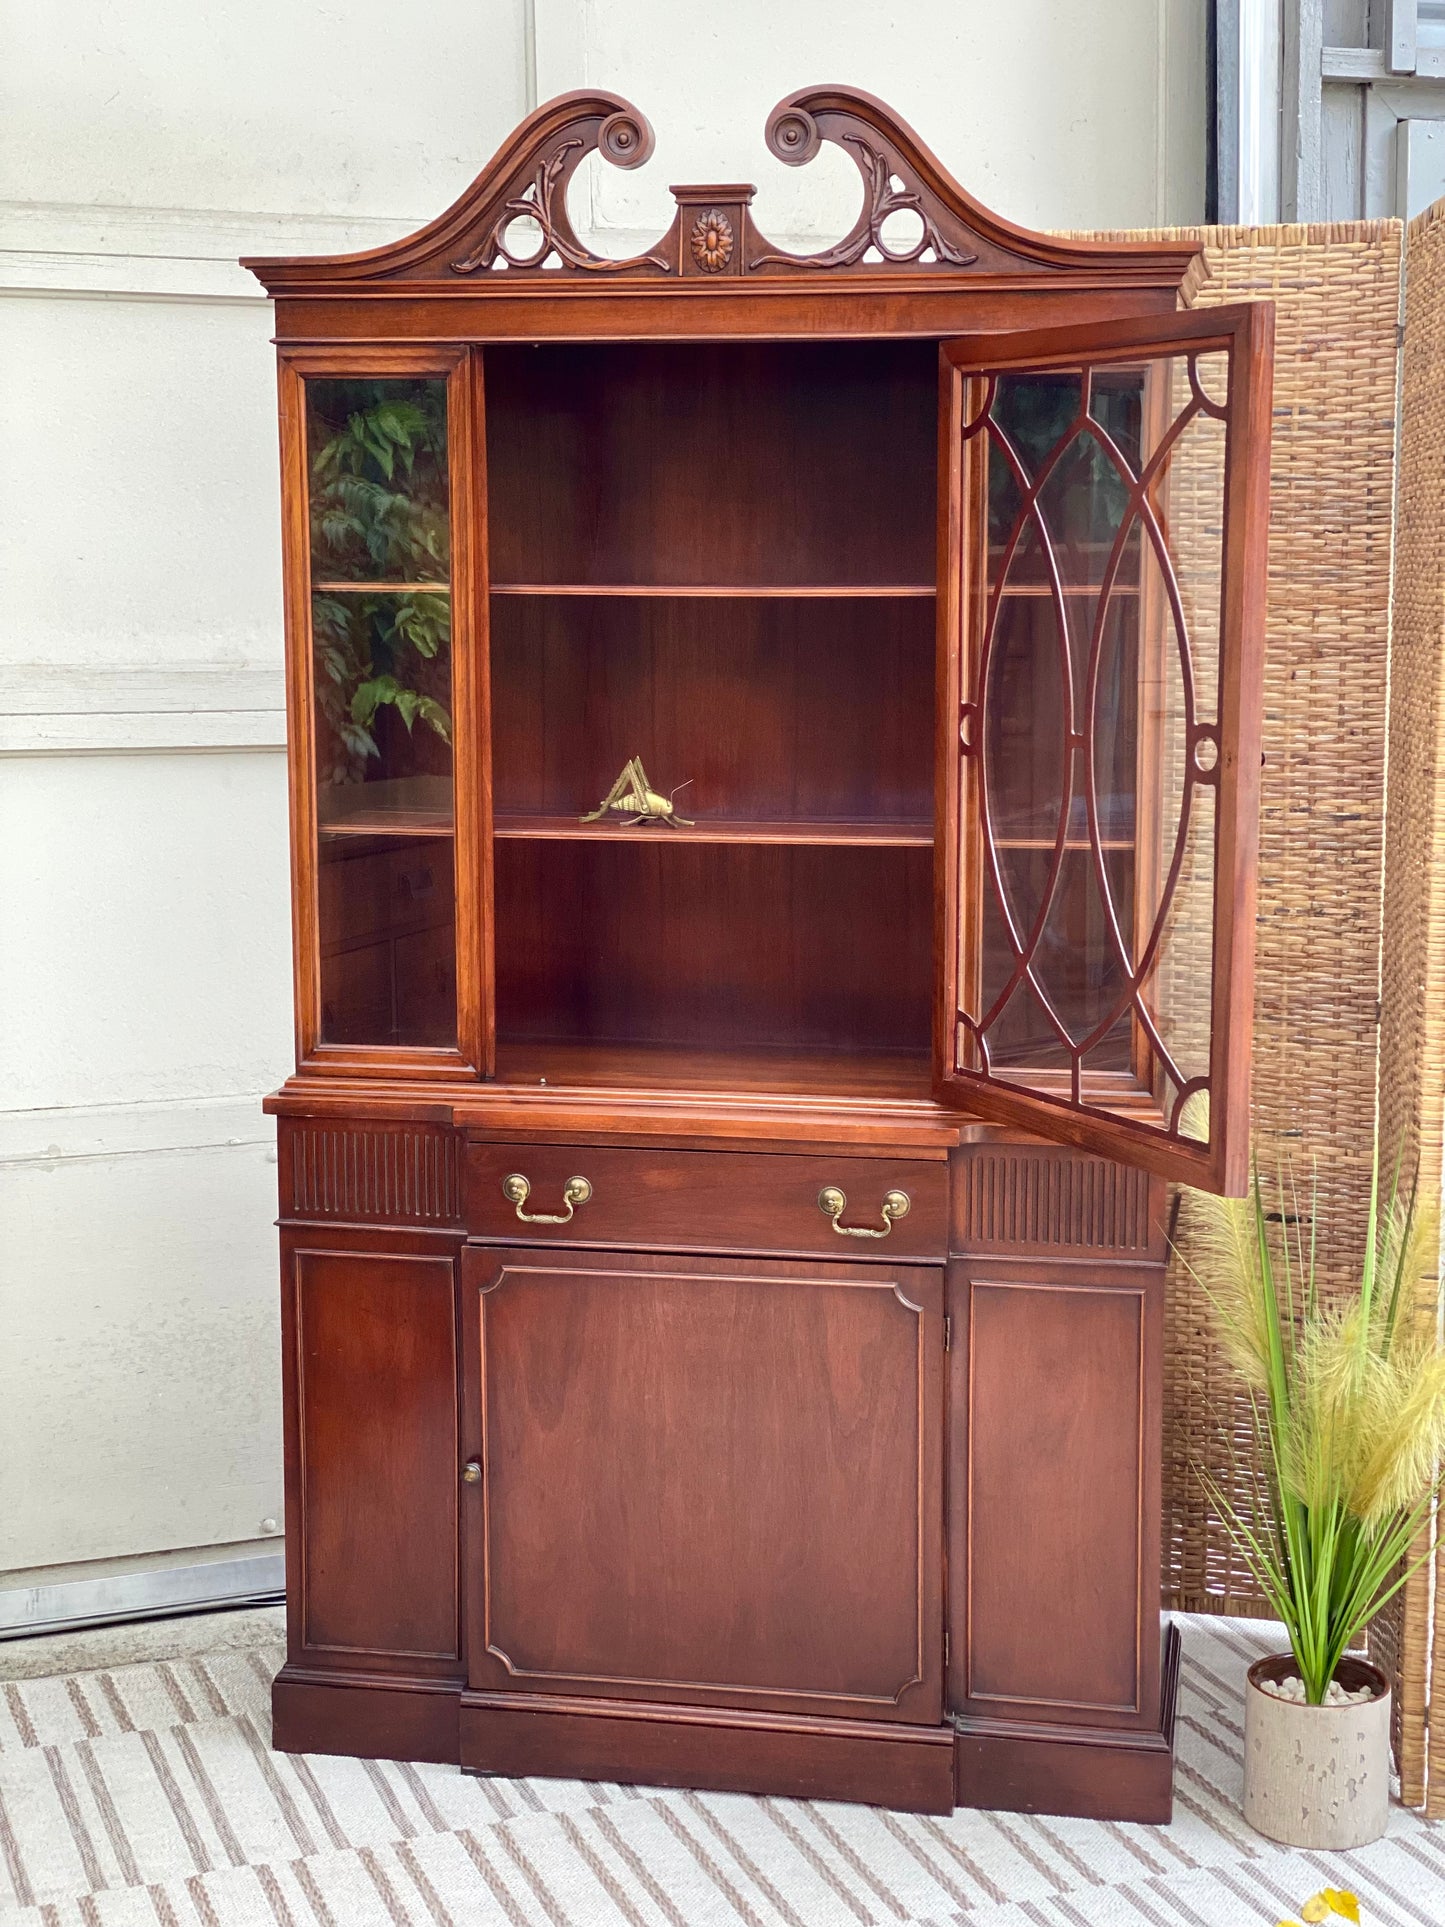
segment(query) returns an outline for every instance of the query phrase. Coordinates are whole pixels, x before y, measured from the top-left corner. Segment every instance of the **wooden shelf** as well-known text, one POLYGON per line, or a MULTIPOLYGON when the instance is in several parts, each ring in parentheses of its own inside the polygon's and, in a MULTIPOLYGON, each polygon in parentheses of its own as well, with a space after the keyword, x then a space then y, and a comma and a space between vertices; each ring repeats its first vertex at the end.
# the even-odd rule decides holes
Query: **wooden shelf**
POLYGON ((328 581, 312 581, 312 593, 429 594, 451 594, 450 582, 416 581, 328 581))
POLYGON ((827 845, 912 848, 933 846, 933 825, 926 821, 843 820, 748 820, 716 819, 671 827, 662 822, 629 826, 623 818, 585 823, 572 816, 497 814, 492 830, 495 838, 526 840, 733 844, 811 846, 827 845))
MULTIPOLYGON (((995 849, 1053 851, 1057 840, 1051 837, 994 837, 995 849)), ((1133 838, 1102 838, 1099 846, 1104 850, 1132 851, 1135 847, 1133 838)), ((1065 850, 1088 851, 1093 847, 1088 838, 1067 837, 1064 844, 1065 850)))
POLYGON ((424 810, 391 810, 382 808, 317 822, 319 834, 324 837, 390 836, 412 838, 450 836, 454 835, 454 823, 450 813, 424 810))
POLYGON ((496 1082, 516 1086, 606 1088, 871 1098, 878 1100, 927 1100, 931 1094, 931 1062, 929 1052, 827 1051, 758 1047, 727 1050, 690 1047, 686 1045, 622 1043, 609 1040, 521 1039, 499 1035, 496 1050, 496 1082))
MULTIPOLYGON (((1055 592, 1051 583, 1007 583, 1000 592, 1004 599, 1019 597, 1052 598, 1055 592)), ((1063 583, 1061 592, 1065 598, 1087 595, 1097 596, 1103 593, 1103 585, 1099 583, 1063 583)), ((1110 595, 1138 596, 1139 584, 1117 581, 1110 587, 1110 595)), ((986 587, 984 593, 991 597, 995 591, 992 587, 986 587)))
POLYGON ((324 837, 390 836, 415 838, 449 836, 455 832, 451 780, 438 777, 408 777, 351 785, 323 785, 318 795, 318 831, 324 837))
POLYGON ((937 592, 934 584, 811 584, 805 585, 659 584, 492 583, 491 594, 498 596, 521 597, 764 599, 875 599, 934 598, 937 592))
MULTIPOLYGON (((503 840, 686 843, 750 845, 925 848, 933 846, 932 824, 925 822, 774 820, 715 820, 671 827, 663 823, 628 826, 623 820, 583 822, 571 816, 501 815, 494 818, 493 835, 503 840)), ((384 836, 422 838, 454 835, 454 821, 449 811, 378 807, 318 820, 318 831, 322 837, 384 836)), ((1051 842, 1013 844, 1000 842, 998 847, 1053 847, 1051 842)))

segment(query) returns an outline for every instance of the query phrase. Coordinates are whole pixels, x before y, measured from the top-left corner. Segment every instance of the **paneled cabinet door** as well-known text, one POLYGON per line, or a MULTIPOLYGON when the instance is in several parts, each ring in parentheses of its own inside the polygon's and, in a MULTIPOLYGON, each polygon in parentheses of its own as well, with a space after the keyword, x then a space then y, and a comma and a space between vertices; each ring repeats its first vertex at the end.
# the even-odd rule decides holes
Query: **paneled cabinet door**
POLYGON ((317 1230, 283 1240, 283 1365, 286 1382, 288 1626, 291 1662, 312 1668, 457 1676, 461 1669, 458 1572, 459 1484, 455 1263, 450 1251, 388 1235, 317 1230))
POLYGON ((691 1703, 937 1723, 942 1706, 942 1274, 937 1268, 472 1248, 462 1258, 468 1351, 477 1362, 468 1432, 483 1474, 466 1492, 468 1654, 472 1689, 691 1703))
POLYGON ((950 1267, 953 1389, 949 1454, 950 1708, 977 1718, 1157 1730, 1159 1723, 1159 1405, 1162 1266, 978 1254, 950 1267))
POLYGON ((1242 1191, 1246 1177, 1273 308, 1261 304, 943 343, 942 474, 946 494, 940 574, 940 846, 945 932, 935 1043, 938 1094, 964 1108, 1215 1190, 1242 1191))

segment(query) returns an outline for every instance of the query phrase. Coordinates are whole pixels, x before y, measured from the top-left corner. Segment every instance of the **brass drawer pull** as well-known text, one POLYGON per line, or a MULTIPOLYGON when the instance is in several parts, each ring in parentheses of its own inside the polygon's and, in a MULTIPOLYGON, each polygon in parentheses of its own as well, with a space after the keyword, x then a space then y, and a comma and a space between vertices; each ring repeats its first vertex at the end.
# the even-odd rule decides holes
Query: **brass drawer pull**
POLYGON ((906 1216, 912 1204, 908 1194, 900 1190, 889 1190, 882 1201, 881 1212, 884 1222, 881 1229, 845 1226, 838 1222, 847 1204, 846 1194, 837 1186, 828 1186, 821 1191, 818 1198, 818 1206, 831 1221, 833 1230, 840 1235, 863 1238, 880 1239, 888 1236, 895 1220, 906 1216))
POLYGON ((565 1224, 572 1220, 576 1206, 586 1203, 591 1198, 593 1188, 589 1180, 582 1176, 568 1178, 562 1194, 566 1210, 561 1214, 530 1214, 523 1209, 531 1190, 530 1181, 521 1173, 511 1173, 502 1180, 503 1195, 515 1206, 517 1219, 527 1223, 544 1224, 565 1224))

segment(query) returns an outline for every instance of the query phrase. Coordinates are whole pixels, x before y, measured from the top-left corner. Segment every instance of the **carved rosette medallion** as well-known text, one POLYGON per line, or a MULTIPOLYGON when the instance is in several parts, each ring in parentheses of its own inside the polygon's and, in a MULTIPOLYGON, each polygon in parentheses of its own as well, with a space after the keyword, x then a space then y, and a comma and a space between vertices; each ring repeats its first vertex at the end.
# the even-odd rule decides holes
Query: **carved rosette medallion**
POLYGON ((735 240, 732 224, 720 209, 710 208, 699 213, 691 229, 690 244, 693 259, 699 269, 708 273, 719 273, 726 269, 734 254, 735 240))

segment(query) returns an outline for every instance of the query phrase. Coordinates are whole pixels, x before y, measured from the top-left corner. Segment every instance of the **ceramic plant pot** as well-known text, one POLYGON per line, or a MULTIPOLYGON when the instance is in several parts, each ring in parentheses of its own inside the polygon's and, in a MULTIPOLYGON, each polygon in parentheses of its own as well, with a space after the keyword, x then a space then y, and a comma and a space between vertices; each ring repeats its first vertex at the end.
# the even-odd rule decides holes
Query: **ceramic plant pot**
POLYGON ((1265 1690, 1263 1682, 1298 1677, 1294 1657, 1281 1653, 1261 1659, 1249 1668, 1246 1695, 1244 1783, 1244 1815, 1249 1825, 1264 1836, 1286 1845, 1338 1851, 1362 1846, 1380 1837, 1386 1828, 1389 1795, 1391 1696, 1388 1681, 1376 1666, 1355 1656, 1342 1659, 1335 1678, 1348 1693, 1368 1686, 1374 1695, 1369 1701, 1319 1706, 1280 1698, 1265 1690))

